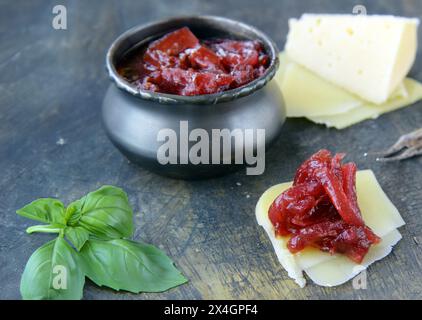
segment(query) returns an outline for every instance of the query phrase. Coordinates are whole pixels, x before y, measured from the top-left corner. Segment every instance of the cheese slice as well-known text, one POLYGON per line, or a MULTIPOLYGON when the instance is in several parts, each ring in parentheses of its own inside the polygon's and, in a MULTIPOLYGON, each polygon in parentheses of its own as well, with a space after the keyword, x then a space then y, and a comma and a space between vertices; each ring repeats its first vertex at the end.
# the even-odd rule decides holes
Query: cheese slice
POLYGON ((363 104, 343 113, 337 114, 315 115, 312 112, 305 116, 313 122, 320 124, 324 124, 328 127, 334 127, 337 129, 342 129, 368 119, 376 119, 382 114, 396 110, 412 104, 422 99, 422 84, 412 79, 406 78, 403 83, 404 89, 399 88, 401 96, 392 97, 392 98, 381 106, 372 104, 363 104))
POLYGON ((280 53, 280 68, 276 75, 275 80, 279 86, 283 93, 288 117, 305 117, 314 122, 339 129, 342 129, 367 119, 374 119, 383 114, 389 112, 399 109, 412 104, 422 99, 422 84, 410 78, 406 78, 393 93, 388 101, 382 105, 377 105, 371 104, 352 94, 326 81, 307 69, 293 62, 285 53, 280 53))
POLYGON ((293 183, 283 183, 269 188, 260 198, 256 207, 256 217, 258 224, 262 226, 268 235, 275 250, 278 260, 291 278, 301 287, 305 287, 306 281, 303 275, 303 270, 317 284, 325 286, 333 286, 341 284, 349 280, 374 262, 381 259, 390 253, 393 246, 400 240, 401 236, 397 229, 405 223, 397 210, 382 190, 371 170, 357 171, 357 191, 358 201, 365 223, 382 239, 380 243, 371 247, 362 264, 355 263, 343 255, 326 253, 314 248, 308 248, 296 254, 292 254, 287 248, 288 237, 275 237, 275 232, 272 224, 268 217, 269 208, 278 195, 289 188, 293 183))
MULTIPOLYGON (((283 93, 284 100, 287 107, 287 117, 310 117, 327 116, 343 114, 352 110, 369 104, 360 98, 322 79, 315 74, 303 67, 291 61, 285 53, 281 53, 280 58, 282 67, 277 74, 276 80, 283 93)), ((406 85, 411 87, 416 95, 417 82, 410 79, 405 79, 393 93, 390 98, 390 100, 386 105, 378 106, 372 109, 378 114, 386 112, 395 108, 402 107, 406 100, 412 101, 412 99, 407 91, 406 85), (395 103, 393 107, 391 101, 395 103)), ((373 118, 373 111, 371 115, 373 118)))
POLYGON ((415 60, 417 48, 417 30, 419 23, 418 19, 403 18, 390 16, 338 15, 328 15, 306 14, 299 19, 289 19, 289 32, 285 49, 288 55, 296 62, 306 67, 321 77, 349 91, 374 104, 381 104, 386 101, 407 75, 415 60))
POLYGON ((281 88, 287 109, 286 117, 299 117, 335 115, 344 113, 362 105, 362 101, 352 94, 326 81, 321 80, 317 75, 294 63, 290 63, 286 67, 284 76, 281 81, 281 88))

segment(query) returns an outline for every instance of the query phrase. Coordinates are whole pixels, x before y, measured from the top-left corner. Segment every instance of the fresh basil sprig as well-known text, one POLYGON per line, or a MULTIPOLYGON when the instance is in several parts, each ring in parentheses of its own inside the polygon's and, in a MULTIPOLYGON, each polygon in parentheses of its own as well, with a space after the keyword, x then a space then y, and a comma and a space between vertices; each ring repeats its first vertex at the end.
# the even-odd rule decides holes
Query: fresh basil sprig
POLYGON ((57 238, 45 244, 34 252, 28 261, 21 279, 21 285, 20 289, 23 299, 81 299, 83 295, 83 288, 86 276, 98 285, 136 293, 143 292, 161 292, 182 284, 188 281, 175 267, 172 260, 162 251, 151 245, 132 241, 127 239, 133 236, 133 213, 126 194, 122 189, 111 186, 104 186, 99 189, 70 204, 67 208, 59 200, 47 198, 37 200, 18 210, 18 214, 27 218, 45 223, 45 225, 38 225, 27 228, 27 233, 41 232, 46 233, 58 233, 57 238))

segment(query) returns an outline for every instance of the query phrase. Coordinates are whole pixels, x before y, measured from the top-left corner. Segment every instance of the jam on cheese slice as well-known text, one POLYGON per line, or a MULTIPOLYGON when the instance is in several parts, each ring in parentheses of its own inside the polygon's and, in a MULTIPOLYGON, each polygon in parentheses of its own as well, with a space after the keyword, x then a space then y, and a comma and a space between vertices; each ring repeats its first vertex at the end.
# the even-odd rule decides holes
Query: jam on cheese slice
POLYGON ((389 254, 393 246, 400 240, 401 236, 397 229, 405 223, 397 210, 382 190, 371 170, 357 171, 356 180, 357 200, 361 211, 363 222, 381 238, 380 242, 371 246, 360 265, 340 253, 331 254, 309 247, 295 254, 291 253, 287 247, 289 237, 276 236, 274 227, 268 216, 268 210, 277 197, 292 186, 292 182, 280 184, 272 187, 265 192, 258 201, 256 208, 257 223, 263 227, 271 241, 280 262, 289 275, 302 288, 306 283, 303 272, 317 284, 324 286, 335 286, 346 282, 373 263, 389 254))
POLYGON ((312 266, 304 269, 306 273, 313 281, 315 283, 322 286, 335 286, 340 285, 345 282, 345 280, 355 276, 367 268, 371 264, 387 256, 391 251, 393 246, 401 239, 401 235, 397 230, 393 230, 382 238, 382 242, 371 249, 365 257, 364 261, 359 265, 350 264, 350 260, 343 256, 339 256, 333 259, 326 260, 312 266), (325 273, 328 269, 330 272, 325 273))

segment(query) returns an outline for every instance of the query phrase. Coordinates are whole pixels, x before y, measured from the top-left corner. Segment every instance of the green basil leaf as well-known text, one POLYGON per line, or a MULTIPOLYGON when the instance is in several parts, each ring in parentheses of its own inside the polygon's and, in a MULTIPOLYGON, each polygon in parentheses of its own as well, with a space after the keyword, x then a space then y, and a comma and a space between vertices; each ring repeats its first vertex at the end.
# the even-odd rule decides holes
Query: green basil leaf
POLYGON ((58 238, 45 244, 33 253, 27 263, 21 279, 21 284, 20 289, 23 299, 28 300, 50 299, 65 300, 73 300, 82 298, 85 279, 84 273, 81 267, 81 261, 78 255, 62 237, 58 238))
POLYGON ((66 209, 65 216, 65 220, 68 225, 75 225, 78 221, 81 215, 81 213, 74 204, 70 204, 66 209))
POLYGON ((56 199, 46 198, 42 198, 31 202, 31 203, 16 211, 18 215, 34 220, 40 221, 46 223, 54 223, 65 224, 65 217, 64 219, 65 211, 64 206, 62 202, 56 199))
POLYGON ((89 232, 85 229, 82 227, 66 227, 65 230, 65 235, 68 240, 73 244, 79 252, 85 243, 89 238, 89 232))
POLYGON ((131 237, 133 233, 133 213, 126 194, 122 189, 111 186, 104 186, 99 189, 70 204, 67 210, 68 225, 73 226, 79 226, 84 228, 97 237, 104 239, 109 239, 131 237))
POLYGON ((172 260, 162 251, 151 245, 120 239, 105 241, 91 239, 86 242, 80 253, 84 264, 85 273, 88 277, 99 286, 106 286, 118 290, 126 290, 134 293, 145 292, 161 292, 182 284, 188 281, 175 267, 172 260))

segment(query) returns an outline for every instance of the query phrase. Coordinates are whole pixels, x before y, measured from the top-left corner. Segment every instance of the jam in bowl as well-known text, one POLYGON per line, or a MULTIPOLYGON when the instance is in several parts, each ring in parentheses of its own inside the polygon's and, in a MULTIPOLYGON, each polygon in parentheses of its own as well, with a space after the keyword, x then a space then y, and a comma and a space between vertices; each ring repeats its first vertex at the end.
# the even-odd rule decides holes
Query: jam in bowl
POLYGON ((194 16, 169 19, 130 29, 115 40, 108 51, 106 61, 108 72, 112 80, 103 102, 102 115, 104 128, 111 141, 129 160, 160 174, 176 178, 189 179, 207 178, 227 173, 245 166, 256 167, 247 174, 261 174, 263 165, 257 163, 265 157, 265 152, 277 138, 285 119, 284 104, 280 90, 272 79, 278 68, 278 52, 274 43, 264 34, 251 26, 225 18, 210 16, 194 16))

